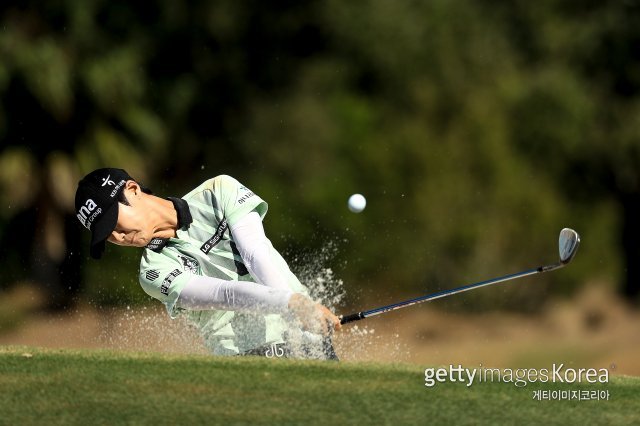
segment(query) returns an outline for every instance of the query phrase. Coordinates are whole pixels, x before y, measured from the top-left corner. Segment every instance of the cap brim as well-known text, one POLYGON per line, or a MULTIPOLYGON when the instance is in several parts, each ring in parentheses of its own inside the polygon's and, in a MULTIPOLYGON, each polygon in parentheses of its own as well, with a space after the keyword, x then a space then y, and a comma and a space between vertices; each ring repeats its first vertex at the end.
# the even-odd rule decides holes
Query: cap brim
POLYGON ((100 259, 105 249, 105 241, 111 234, 115 228, 117 223, 119 207, 118 203, 116 203, 108 208, 98 220, 92 225, 92 233, 90 249, 90 256, 95 259, 100 259))

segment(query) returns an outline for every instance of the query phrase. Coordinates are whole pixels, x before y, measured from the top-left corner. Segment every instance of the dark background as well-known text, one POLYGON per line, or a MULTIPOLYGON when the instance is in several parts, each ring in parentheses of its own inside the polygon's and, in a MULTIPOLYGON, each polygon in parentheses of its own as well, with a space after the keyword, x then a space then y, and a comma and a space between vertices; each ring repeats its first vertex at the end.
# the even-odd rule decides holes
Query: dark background
POLYGON ((224 173, 234 176, 271 204, 264 226, 275 247, 286 253, 293 269, 306 267, 294 259, 312 259, 328 245, 334 250, 321 261, 345 282, 348 307, 384 303, 553 262, 557 257, 556 235, 565 225, 578 230, 584 242, 572 267, 539 278, 535 285, 505 286, 499 291, 465 295, 446 303, 469 310, 504 309, 535 311, 551 296, 567 297, 589 283, 609 287, 637 306, 639 289, 640 141, 640 3, 636 1, 514 1, 497 4, 485 1, 144 1, 68 0, 64 1, 4 1, 0 7, 0 187, 1 291, 32 283, 47 293, 47 309, 68 309, 81 300, 98 306, 150 302, 137 283, 139 250, 109 246, 103 262, 88 259, 88 234, 74 216, 73 197, 78 179, 97 167, 122 167, 160 196, 182 195, 206 179, 224 173), (361 215, 348 212, 346 198, 356 191, 367 196, 368 207, 361 215))

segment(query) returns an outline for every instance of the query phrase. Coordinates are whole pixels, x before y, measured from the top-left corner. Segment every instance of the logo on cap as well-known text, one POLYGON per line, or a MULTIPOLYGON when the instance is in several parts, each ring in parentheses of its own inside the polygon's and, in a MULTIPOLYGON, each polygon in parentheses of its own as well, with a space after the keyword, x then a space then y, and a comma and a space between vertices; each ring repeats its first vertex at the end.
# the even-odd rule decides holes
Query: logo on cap
POLYGON ((82 224, 84 226, 89 230, 93 221, 102 211, 101 207, 96 210, 96 203, 92 199, 88 199, 85 204, 85 205, 81 207, 77 215, 77 217, 82 224))
POLYGON ((102 179, 103 183, 101 186, 110 185, 115 185, 115 182, 112 180, 110 180, 110 173, 107 177, 102 179))
POLYGON ((81 224, 91 231, 90 255, 94 258, 100 258, 105 246, 105 242, 117 225, 119 212, 118 195, 124 191, 127 182, 132 179, 125 170, 113 168, 101 168, 93 171, 79 181, 75 196, 75 205, 77 217, 81 224))

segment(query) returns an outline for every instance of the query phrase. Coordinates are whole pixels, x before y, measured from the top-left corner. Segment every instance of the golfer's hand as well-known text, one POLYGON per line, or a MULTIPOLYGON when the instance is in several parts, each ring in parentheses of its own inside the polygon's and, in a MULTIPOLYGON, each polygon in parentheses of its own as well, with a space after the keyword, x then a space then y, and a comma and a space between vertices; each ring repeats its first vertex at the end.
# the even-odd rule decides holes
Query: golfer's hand
POLYGON ((288 306, 298 320, 301 322, 303 329, 316 333, 326 335, 333 329, 339 330, 341 328, 340 319, 335 315, 326 307, 313 301, 302 294, 298 293, 294 293, 290 298, 288 306))

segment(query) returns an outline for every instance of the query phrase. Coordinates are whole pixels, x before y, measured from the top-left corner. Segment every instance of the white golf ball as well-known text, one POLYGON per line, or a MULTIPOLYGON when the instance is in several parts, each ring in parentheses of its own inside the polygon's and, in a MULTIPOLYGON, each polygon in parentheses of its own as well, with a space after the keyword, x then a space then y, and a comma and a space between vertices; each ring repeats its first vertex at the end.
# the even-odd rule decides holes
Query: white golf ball
POLYGON ((354 194, 352 195, 351 195, 348 201, 348 206, 349 210, 355 213, 359 213, 359 212, 363 211, 366 206, 366 200, 364 196, 360 194, 354 194))

